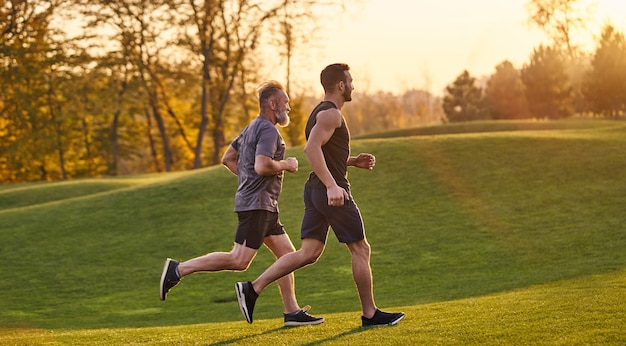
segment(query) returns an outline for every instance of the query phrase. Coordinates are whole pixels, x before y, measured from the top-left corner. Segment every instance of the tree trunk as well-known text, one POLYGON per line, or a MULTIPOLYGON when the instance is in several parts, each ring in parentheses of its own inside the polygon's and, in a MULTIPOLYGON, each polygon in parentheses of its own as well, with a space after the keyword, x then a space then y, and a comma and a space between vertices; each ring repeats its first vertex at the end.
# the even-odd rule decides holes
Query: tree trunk
POLYGON ((145 113, 147 122, 147 134, 149 142, 150 152, 157 172, 161 172, 161 168, 159 162, 156 148, 154 140, 152 136, 151 130, 152 124, 152 118, 150 113, 148 109, 145 109, 145 113))
POLYGON ((204 74, 202 85, 201 108, 201 120, 199 125, 197 138, 194 155, 194 161, 193 168, 196 169, 202 167, 202 144, 205 132, 209 121, 208 114, 208 87, 207 89, 208 79, 204 79, 208 77, 208 68, 205 62, 203 69, 204 71, 203 76, 204 74))
POLYGON ((115 175, 119 175, 118 166, 119 168, 119 155, 118 140, 118 136, 119 118, 122 111, 118 108, 114 113, 112 122, 111 127, 111 132, 110 136, 112 149, 112 161, 110 162, 109 171, 115 175))
POLYGON ((209 121, 208 113, 209 111, 209 93, 211 78, 209 67, 211 59, 211 55, 213 48, 213 32, 212 19, 214 15, 212 1, 205 0, 203 11, 203 18, 197 24, 200 35, 200 47, 203 60, 202 68, 201 103, 201 120, 198 128, 198 132, 194 155, 194 159, 193 168, 196 169, 202 167, 202 145, 204 137, 209 121))
POLYGON ((67 172, 65 167, 65 163, 64 152, 62 144, 62 131, 60 121, 57 121, 57 114, 55 108, 54 96, 55 94, 54 89, 52 85, 52 81, 48 79, 48 108, 50 113, 51 119, 54 124, 55 128, 57 150, 59 162, 60 167, 63 181, 68 179, 67 172))
POLYGON ((57 150, 59 158, 59 163, 62 175, 62 180, 67 180, 68 178, 67 172, 65 167, 65 163, 64 152, 62 144, 62 135, 61 124, 57 121, 55 121, 55 127, 57 138, 57 150))
POLYGON ((163 160, 166 173, 171 171, 172 159, 172 155, 169 143, 169 140, 165 126, 163 118, 160 113, 158 106, 155 101, 151 101, 152 107, 153 115, 156 121, 158 127, 162 142, 163 150, 163 160))
POLYGON ((91 146, 91 142, 89 134, 89 125, 86 119, 84 117, 81 119, 83 134, 83 140, 86 151, 88 170, 90 176, 95 175, 96 171, 94 160, 92 154, 91 146))
POLYGON ((225 141, 223 131, 217 127, 213 130, 213 137, 214 149, 213 158, 212 160, 213 164, 218 164, 220 161, 220 149, 224 144, 225 141))

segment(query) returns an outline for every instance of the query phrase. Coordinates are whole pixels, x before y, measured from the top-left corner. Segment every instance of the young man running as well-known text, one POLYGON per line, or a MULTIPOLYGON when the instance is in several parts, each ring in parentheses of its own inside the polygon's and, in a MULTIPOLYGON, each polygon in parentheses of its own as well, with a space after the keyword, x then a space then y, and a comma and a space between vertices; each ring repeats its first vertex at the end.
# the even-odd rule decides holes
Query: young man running
POLYGON ((339 241, 346 244, 351 254, 352 262, 352 274, 357 287, 362 309, 362 327, 373 326, 394 325, 404 318, 404 312, 390 313, 379 310, 374 302, 372 278, 370 263, 370 246, 366 239, 361 214, 350 193, 350 185, 347 178, 347 165, 372 170, 375 164, 375 157, 370 154, 362 153, 357 156, 350 156, 350 136, 341 109, 345 102, 351 101, 351 93, 354 89, 348 64, 333 64, 326 67, 321 73, 321 83, 325 92, 325 98, 313 111, 308 120, 305 131, 307 142, 304 150, 313 171, 305 185, 304 196, 305 211, 301 230, 302 246, 298 251, 290 253, 280 258, 253 282, 238 282, 235 287, 241 311, 248 322, 252 323, 253 310, 259 294, 272 282, 300 268, 316 262, 323 252, 327 238, 329 227, 333 229, 339 241))

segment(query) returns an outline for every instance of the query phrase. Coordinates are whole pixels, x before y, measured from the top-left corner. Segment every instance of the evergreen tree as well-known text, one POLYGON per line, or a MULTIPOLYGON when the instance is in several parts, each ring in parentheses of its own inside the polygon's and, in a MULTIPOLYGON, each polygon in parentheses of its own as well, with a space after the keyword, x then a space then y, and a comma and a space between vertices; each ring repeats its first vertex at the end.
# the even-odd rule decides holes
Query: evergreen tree
POLYGON ((449 122, 458 122, 488 119, 488 114, 486 111, 482 88, 475 86, 475 78, 471 77, 466 69, 457 77, 453 84, 446 87, 446 93, 443 100, 443 109, 449 122))
POLYGON ((509 61, 505 61, 496 66, 496 71, 489 79, 485 92, 486 100, 492 119, 521 119, 530 117, 528 110, 523 83, 520 76, 520 72, 509 61))
POLYGON ((583 90, 585 96, 589 101, 592 111, 612 117, 623 115, 626 110, 626 42, 623 33, 619 32, 611 25, 607 25, 602 29, 602 34, 592 61, 592 68, 586 78, 583 90))
POLYGON ((522 68, 521 75, 522 80, 525 86, 525 91, 530 113, 537 118, 543 118, 556 119, 569 117, 574 114, 573 103, 573 92, 569 77, 566 72, 560 51, 553 47, 540 46, 534 50, 530 62, 522 68))

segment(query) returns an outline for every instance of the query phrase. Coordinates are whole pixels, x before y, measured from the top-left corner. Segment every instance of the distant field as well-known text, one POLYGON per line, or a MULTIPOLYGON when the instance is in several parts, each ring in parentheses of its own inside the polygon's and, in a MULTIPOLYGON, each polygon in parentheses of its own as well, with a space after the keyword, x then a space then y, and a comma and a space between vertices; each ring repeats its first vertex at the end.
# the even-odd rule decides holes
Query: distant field
MULTIPOLYGON (((247 273, 198 274, 184 279, 162 303, 158 298, 158 281, 165 257, 187 259, 212 251, 228 251, 232 245, 237 218, 232 210, 236 178, 221 166, 181 173, 42 184, 22 184, 0 188, 0 254, 5 264, 0 267, 2 299, 0 311, 0 344, 287 344, 504 344, 626 344, 626 214, 624 210, 626 191, 626 122, 578 120, 536 123, 531 130, 522 125, 493 123, 459 125, 483 128, 467 134, 417 135, 417 128, 392 137, 354 140, 352 152, 372 152, 378 159, 374 171, 350 170, 350 178, 373 249, 372 263, 377 304, 383 308, 402 309, 409 314, 397 327, 362 331, 359 327, 359 304, 351 277, 349 254, 331 234, 326 251, 318 263, 296 272, 296 286, 300 305, 313 305, 312 313, 328 317, 322 326, 291 329, 282 327, 282 308, 275 284, 258 299, 253 326, 242 322, 233 289, 234 282, 252 279, 273 261, 268 251, 262 249, 247 273)), ((280 216, 297 248, 302 214, 301 188, 309 172, 301 147, 289 149, 300 160, 300 172, 286 175, 280 216)))
POLYGON ((478 121, 429 126, 388 131, 359 136, 358 139, 385 138, 390 138, 412 136, 424 136, 450 134, 461 134, 491 132, 516 131, 570 130, 609 127, 615 126, 615 121, 611 120, 601 120, 586 118, 580 118, 576 119, 554 120, 524 120, 502 121, 478 121))

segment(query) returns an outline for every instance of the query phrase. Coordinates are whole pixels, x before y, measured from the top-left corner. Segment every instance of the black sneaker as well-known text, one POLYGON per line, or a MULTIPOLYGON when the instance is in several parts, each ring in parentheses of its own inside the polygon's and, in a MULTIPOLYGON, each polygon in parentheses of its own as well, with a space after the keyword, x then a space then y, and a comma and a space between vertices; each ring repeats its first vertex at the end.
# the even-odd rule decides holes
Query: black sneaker
POLYGON ((180 279, 179 275, 177 273, 177 269, 179 262, 170 258, 168 258, 165 262, 161 278, 160 285, 160 299, 165 300, 168 291, 179 283, 180 279))
POLYGON ((322 323, 326 320, 321 317, 315 317, 307 313, 311 307, 308 305, 294 313, 284 314, 284 326, 292 326, 313 325, 322 323))
POLYGON ((253 323, 253 312, 256 300, 258 298, 258 294, 254 290, 251 282, 236 282, 235 288, 237 296, 240 309, 245 318, 248 323, 253 323))
POLYGON ((395 313, 389 313, 381 311, 377 309, 373 317, 369 318, 362 316, 362 327, 379 326, 389 326, 396 325, 399 321, 403 319, 405 315, 403 312, 395 313))

